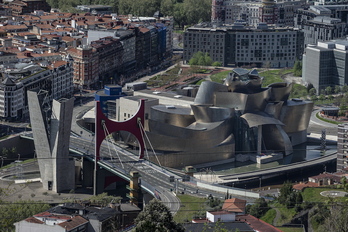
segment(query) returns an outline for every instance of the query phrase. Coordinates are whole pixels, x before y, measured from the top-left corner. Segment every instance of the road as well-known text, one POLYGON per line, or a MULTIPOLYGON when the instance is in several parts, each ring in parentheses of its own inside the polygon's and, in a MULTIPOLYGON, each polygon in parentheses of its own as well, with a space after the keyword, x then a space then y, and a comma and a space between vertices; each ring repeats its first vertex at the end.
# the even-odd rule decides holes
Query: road
MULTIPOLYGON (((170 209, 174 213, 180 208, 180 202, 177 197, 172 193, 176 192, 180 193, 183 192, 193 194, 193 195, 206 197, 211 194, 215 197, 224 199, 226 193, 216 192, 206 189, 199 188, 190 182, 182 182, 181 177, 176 175, 170 171, 153 164, 146 160, 138 160, 138 156, 123 147, 118 146, 114 149, 113 144, 105 141, 103 142, 100 153, 102 158, 99 163, 124 174, 129 176, 129 172, 136 170, 141 174, 142 184, 147 186, 152 192, 157 191, 162 200, 170 209), (172 182, 169 181, 169 176, 174 176, 176 181, 172 182)), ((94 158, 94 136, 89 132, 84 130, 76 124, 76 118, 80 112, 86 111, 94 107, 93 101, 87 102, 94 99, 90 96, 86 96, 85 105, 78 106, 78 102, 74 109, 72 130, 77 135, 71 137, 70 146, 92 158, 94 158)), ((311 121, 311 125, 317 125, 319 129, 323 127, 314 117, 311 121)), ((327 125, 334 130, 337 130, 337 126, 327 125)), ((225 177, 226 179, 230 179, 229 177, 225 177)))
POLYGON ((233 182, 233 180, 239 180, 251 178, 255 177, 255 178, 263 176, 268 176, 277 175, 280 173, 287 171, 293 171, 311 166, 317 165, 325 162, 333 160, 337 158, 337 155, 335 151, 333 154, 328 155, 319 158, 292 164, 285 165, 278 167, 266 169, 261 170, 257 171, 242 173, 227 175, 219 176, 220 179, 222 179, 221 183, 226 183, 233 182))
POLYGON ((337 131, 338 125, 326 122, 325 122, 317 118, 316 115, 320 110, 318 109, 314 109, 316 110, 313 110, 310 120, 310 122, 309 127, 307 131, 310 133, 321 134, 322 130, 325 129, 327 135, 332 135, 337 136, 337 131))
MULTIPOLYGON (((100 152, 101 159, 100 164, 106 165, 111 168, 117 169, 118 172, 122 172, 124 175, 128 175, 132 171, 137 171, 141 174, 142 183, 150 187, 154 193, 156 189, 162 200, 171 210, 171 212, 176 212, 180 207, 180 202, 174 194, 174 192, 183 193, 181 192, 192 194, 201 197, 206 197, 212 194, 212 196, 219 198, 224 199, 225 195, 224 193, 214 192, 210 190, 200 189, 191 184, 182 182, 182 178, 169 171, 146 160, 138 160, 138 156, 127 150, 122 147, 115 146, 115 150, 113 144, 104 141, 101 147, 100 152), (174 176, 176 182, 169 182, 169 176, 174 176)), ((78 137, 71 137, 70 143, 70 147, 82 152, 93 158, 94 154, 94 147, 93 138, 89 139, 78 137)))

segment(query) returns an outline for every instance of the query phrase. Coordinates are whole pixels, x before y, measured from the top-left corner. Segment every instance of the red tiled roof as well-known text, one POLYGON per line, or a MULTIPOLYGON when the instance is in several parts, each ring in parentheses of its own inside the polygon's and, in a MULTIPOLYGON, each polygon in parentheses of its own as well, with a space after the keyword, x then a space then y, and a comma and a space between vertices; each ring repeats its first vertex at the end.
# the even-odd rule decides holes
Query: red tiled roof
POLYGON ((308 177, 310 178, 318 180, 321 179, 330 179, 328 178, 333 179, 340 180, 340 177, 336 175, 329 173, 322 173, 316 176, 308 177))
POLYGON ((308 187, 319 187, 318 183, 311 182, 307 182, 305 183, 301 183, 293 185, 293 189, 301 191, 305 188, 308 187))
POLYGON ((6 31, 7 30, 14 30, 23 29, 27 29, 27 26, 23 24, 21 25, 10 25, 2 26, 1 28, 6 31))
POLYGON ((251 215, 237 215, 236 217, 236 221, 246 222, 251 227, 255 230, 261 232, 282 232, 281 230, 251 215))
POLYGON ((44 224, 44 222, 34 217, 30 217, 24 220, 28 222, 30 223, 43 224, 44 224))
POLYGON ((47 67, 51 69, 56 68, 67 64, 67 62, 65 61, 54 61, 56 62, 52 63, 53 64, 47 67))
POLYGON ((140 30, 142 33, 145 33, 149 31, 149 29, 147 28, 141 27, 140 30))
POLYGON ((75 39, 69 36, 63 36, 62 39, 62 41, 71 42, 75 40, 75 39))
POLYGON ((65 228, 65 230, 69 231, 75 228, 84 224, 89 223, 87 222, 89 221, 84 218, 80 216, 76 216, 72 218, 71 219, 64 222, 57 224, 63 228, 65 228))
POLYGON ((65 215, 59 215, 53 214, 47 211, 43 212, 42 212, 38 214, 34 215, 34 217, 50 218, 65 220, 67 220, 71 219, 71 216, 65 215))
POLYGON ((247 200, 244 200, 236 198, 231 198, 233 199, 226 199, 222 207, 223 210, 228 210, 226 211, 232 212, 243 213, 245 211, 246 201, 247 200))

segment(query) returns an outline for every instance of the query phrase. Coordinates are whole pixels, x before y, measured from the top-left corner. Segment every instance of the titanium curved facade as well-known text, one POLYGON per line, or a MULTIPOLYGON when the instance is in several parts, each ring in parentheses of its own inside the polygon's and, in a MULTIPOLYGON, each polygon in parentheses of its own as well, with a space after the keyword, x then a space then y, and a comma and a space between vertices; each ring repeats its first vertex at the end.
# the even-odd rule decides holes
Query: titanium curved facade
MULTIPOLYGON (((158 159, 162 165, 173 167, 180 167, 232 158, 237 154, 264 152, 281 152, 287 155, 291 154, 295 145, 306 141, 306 132, 314 103, 295 99, 288 100, 292 85, 288 83, 275 83, 265 88, 261 87, 262 79, 255 70, 234 69, 228 76, 223 84, 207 81, 203 82, 199 88, 196 97, 192 103, 191 107, 176 105, 155 105, 151 107, 147 121, 147 135, 153 147, 156 151, 157 159, 153 154, 149 154, 148 158, 155 163, 158 159)), ((125 142, 137 146, 134 141, 129 140, 125 142)))

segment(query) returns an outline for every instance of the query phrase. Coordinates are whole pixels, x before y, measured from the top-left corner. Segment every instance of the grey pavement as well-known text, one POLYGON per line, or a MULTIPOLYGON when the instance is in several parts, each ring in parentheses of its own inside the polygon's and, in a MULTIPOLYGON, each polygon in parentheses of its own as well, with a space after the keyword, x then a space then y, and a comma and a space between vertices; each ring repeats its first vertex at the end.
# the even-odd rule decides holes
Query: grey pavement
MULTIPOLYGON (((92 189, 83 189, 83 191, 79 192, 79 189, 72 193, 68 192, 60 194, 45 190, 43 187, 41 182, 37 181, 36 182, 24 181, 25 183, 17 184, 7 178, 10 174, 14 175, 18 175, 18 172, 15 166, 7 169, 2 169, 0 173, 1 177, 0 184, 0 188, 6 189, 6 195, 1 196, 1 200, 9 202, 13 202, 21 200, 27 200, 42 201, 48 203, 62 203, 69 200, 80 200, 90 198, 92 193, 92 189)), ((22 170, 24 174, 25 173, 31 171, 39 170, 37 162, 36 161, 28 164, 23 164, 22 170)), ((39 176, 37 173, 37 177, 39 176)))
POLYGON ((317 118, 316 115, 319 111, 319 109, 317 109, 313 111, 311 116, 310 121, 309 127, 307 131, 309 133, 321 134, 322 130, 325 129, 327 135, 332 135, 337 136, 337 131, 338 125, 326 122, 325 122, 317 118))

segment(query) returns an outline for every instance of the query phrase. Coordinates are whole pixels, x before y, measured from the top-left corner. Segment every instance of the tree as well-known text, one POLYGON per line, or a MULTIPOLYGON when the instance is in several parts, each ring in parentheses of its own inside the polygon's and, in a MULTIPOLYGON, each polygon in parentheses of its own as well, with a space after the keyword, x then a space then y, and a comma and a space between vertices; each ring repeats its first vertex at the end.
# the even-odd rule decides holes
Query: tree
POLYGON ((210 66, 213 62, 210 56, 209 57, 209 53, 205 53, 204 56, 204 61, 203 65, 206 66, 210 66))
POLYGON ((314 96, 311 96, 310 100, 311 98, 311 101, 315 101, 319 99, 318 98, 316 95, 312 95, 314 96))
POLYGON ((296 60, 294 66, 294 75, 300 77, 302 76, 302 63, 300 61, 296 60))
POLYGON ((94 196, 93 196, 90 198, 89 199, 92 203, 97 204, 101 206, 106 207, 108 204, 113 203, 120 203, 120 202, 122 198, 118 196, 109 196, 107 192, 106 194, 104 191, 104 193, 94 196))
POLYGON ((348 216, 348 212, 347 205, 336 205, 332 207, 331 208, 329 215, 328 214, 326 218, 324 218, 324 223, 319 229, 320 232, 333 231, 341 231, 343 232, 348 231, 348 222, 347 218, 348 216))
MULTIPOLYGON (((330 214, 330 210, 324 204, 320 203, 319 203, 310 214, 309 217, 311 221, 312 225, 313 228, 314 226, 314 230, 315 229, 319 228, 317 227, 324 223, 326 218, 329 218, 330 214)), ((328 231, 330 231, 329 229, 328 231)), ((335 231, 334 229, 333 231, 335 231)))
POLYGON ((13 228, 14 230, 14 223, 22 220, 38 213, 43 212, 50 208, 49 204, 28 200, 30 201, 18 201, 14 203, 1 205, 0 210, 0 221, 1 231, 12 231, 13 228))
POLYGON ((327 86, 325 89, 326 95, 328 95, 332 93, 332 87, 331 86, 327 86))
POLYGON ((336 85, 334 89, 334 93, 337 94, 341 92, 341 87, 338 85, 336 85))
MULTIPOLYGON (((222 203, 220 199, 218 198, 211 197, 207 202, 207 204, 208 204, 210 208, 214 208, 220 206, 221 204, 222 203)), ((222 207, 218 207, 220 208, 222 207)))
POLYGON ((132 13, 132 5, 133 1, 123 0, 119 0, 119 4, 118 6, 119 12, 117 13, 124 15, 126 15, 132 13))
POLYGON ((174 5, 173 13, 174 21, 178 24, 181 29, 184 29, 184 27, 187 23, 187 17, 185 13, 185 8, 184 3, 181 2, 180 4, 179 2, 174 5))
POLYGON ((264 198, 258 198, 253 205, 248 205, 246 209, 246 211, 247 213, 252 215, 258 218, 262 217, 270 208, 268 205, 268 204, 264 198))
POLYGON ((287 200, 290 195, 293 191, 292 183, 289 181, 285 181, 283 185, 280 190, 280 194, 278 198, 279 203, 285 205, 286 205, 287 200))
POLYGON ((221 62, 216 61, 211 64, 211 65, 215 67, 217 67, 222 66, 221 62))
POLYGON ((309 91, 309 95, 312 96, 314 96, 316 93, 316 89, 315 88, 311 88, 309 91))
POLYGON ((347 93, 348 91, 348 85, 346 84, 343 85, 345 86, 342 86, 341 90, 343 93, 347 93))
POLYGON ((173 16, 174 10, 174 5, 175 1, 173 0, 162 0, 160 8, 160 12, 165 16, 173 16))
POLYGON ((210 21, 211 17, 211 0, 184 0, 184 10, 188 25, 189 24, 196 24, 200 22, 205 22, 210 21))
POLYGON ((171 213, 165 205, 159 201, 154 199, 149 202, 135 220, 136 225, 135 230, 137 232, 143 232, 154 231, 152 232, 161 231, 184 232, 184 228, 182 225, 175 222, 171 213))
POLYGON ((324 94, 320 94, 319 96, 319 100, 322 101, 326 100, 325 99, 325 95, 324 94))
POLYGON ((189 61, 189 65, 193 65, 208 66, 212 65, 213 62, 209 55, 209 53, 204 53, 200 51, 199 51, 195 53, 194 53, 192 57, 189 61))

